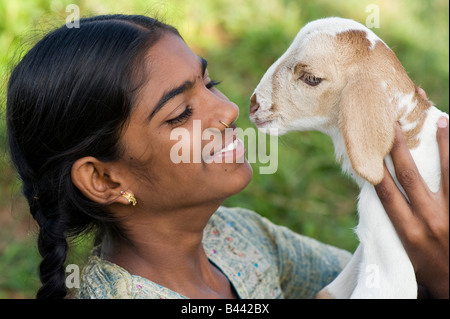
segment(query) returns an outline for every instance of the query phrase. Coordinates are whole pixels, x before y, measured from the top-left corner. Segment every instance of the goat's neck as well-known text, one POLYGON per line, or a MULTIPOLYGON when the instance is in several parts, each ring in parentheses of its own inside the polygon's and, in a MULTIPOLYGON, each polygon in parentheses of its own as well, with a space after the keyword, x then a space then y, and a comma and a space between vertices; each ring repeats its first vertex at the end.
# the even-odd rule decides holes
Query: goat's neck
POLYGON ((331 127, 326 130, 322 131, 326 134, 330 136, 334 145, 335 155, 337 162, 341 163, 342 171, 346 174, 350 176, 357 184, 361 188, 366 181, 358 175, 353 169, 349 158, 347 152, 344 140, 342 135, 340 131, 337 127, 331 127))

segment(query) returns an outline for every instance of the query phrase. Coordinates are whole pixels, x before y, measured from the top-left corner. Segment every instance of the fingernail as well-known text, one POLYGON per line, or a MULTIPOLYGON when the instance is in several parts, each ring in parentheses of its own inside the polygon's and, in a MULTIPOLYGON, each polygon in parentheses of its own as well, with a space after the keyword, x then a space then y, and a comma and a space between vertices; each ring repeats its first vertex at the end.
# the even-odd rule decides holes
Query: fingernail
POLYGON ((423 89, 419 87, 418 89, 418 93, 424 98, 427 99, 427 97, 426 93, 423 89))
POLYGON ((440 128, 446 128, 448 126, 448 122, 447 118, 443 117, 439 118, 439 119, 437 123, 437 126, 440 128))

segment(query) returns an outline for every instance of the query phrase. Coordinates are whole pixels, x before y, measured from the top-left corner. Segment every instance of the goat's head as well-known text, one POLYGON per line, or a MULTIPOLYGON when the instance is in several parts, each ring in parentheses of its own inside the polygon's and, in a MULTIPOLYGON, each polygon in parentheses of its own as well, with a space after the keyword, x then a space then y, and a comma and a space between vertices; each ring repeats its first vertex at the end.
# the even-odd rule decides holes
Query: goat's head
POLYGON ((337 18, 328 18, 311 22, 302 28, 289 48, 267 71, 251 97, 250 118, 259 128, 265 131, 270 128, 277 128, 280 135, 293 130, 317 130, 328 133, 333 129, 338 129, 342 135, 352 167, 361 176, 375 185, 383 178, 383 159, 390 151, 394 138, 394 124, 414 99, 425 103, 393 52, 371 30, 352 20, 337 18))

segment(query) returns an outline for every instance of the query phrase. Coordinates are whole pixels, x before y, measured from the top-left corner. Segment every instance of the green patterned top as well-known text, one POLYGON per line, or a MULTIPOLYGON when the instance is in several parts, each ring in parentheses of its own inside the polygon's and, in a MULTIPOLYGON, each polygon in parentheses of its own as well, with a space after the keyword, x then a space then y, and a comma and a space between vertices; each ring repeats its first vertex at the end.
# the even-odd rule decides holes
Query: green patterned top
MULTIPOLYGON (((217 266, 228 278, 240 298, 248 299, 287 298, 313 298, 318 291, 334 279, 350 258, 351 254, 346 251, 321 243, 315 240, 295 233, 284 227, 275 225, 265 218, 247 209, 220 207, 212 216, 204 231, 203 242, 204 248, 209 260, 217 266)), ((131 274, 119 266, 101 258, 100 248, 95 248, 82 273, 81 285, 78 291, 78 298, 145 298, 164 299, 187 298, 180 294, 142 277, 131 274)))

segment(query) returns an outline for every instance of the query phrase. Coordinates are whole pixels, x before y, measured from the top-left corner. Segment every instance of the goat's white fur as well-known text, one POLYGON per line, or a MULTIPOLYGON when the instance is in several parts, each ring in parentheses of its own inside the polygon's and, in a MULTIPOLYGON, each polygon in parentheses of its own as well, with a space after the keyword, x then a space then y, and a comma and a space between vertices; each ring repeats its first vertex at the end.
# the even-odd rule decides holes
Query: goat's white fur
MULTIPOLYGON (((373 187, 380 179, 383 159, 399 188, 404 192, 396 177, 393 164, 389 154, 393 140, 393 125, 398 120, 404 132, 415 132, 410 139, 410 150, 420 173, 432 192, 437 192, 440 184, 440 168, 439 153, 436 139, 437 119, 447 115, 430 104, 422 111, 418 109, 418 97, 404 70, 396 65, 393 56, 377 53, 376 57, 385 69, 383 74, 363 74, 372 67, 363 63, 373 63, 373 60, 361 61, 353 68, 351 64, 341 68, 341 61, 348 59, 357 61, 358 57, 347 56, 349 50, 339 50, 337 37, 350 31, 363 31, 372 51, 379 45, 385 46, 382 50, 390 50, 372 31, 355 21, 338 18, 328 18, 311 22, 302 28, 287 51, 270 67, 255 90, 252 100, 260 106, 250 117, 263 132, 268 128, 278 128, 280 134, 295 130, 317 130, 329 135, 334 143, 336 156, 342 163, 343 171, 351 175, 360 187, 358 206, 359 223, 356 229, 360 244, 349 263, 337 278, 322 291, 320 295, 336 298, 417 298, 417 285, 413 267, 373 187), (368 146, 365 150, 379 147, 378 160, 367 172, 360 159, 354 159, 357 144, 347 141, 355 134, 365 134, 364 130, 371 130, 392 140, 368 146), (378 110, 369 115, 345 114, 345 100, 372 103, 378 110), (325 79, 322 83, 312 88, 297 78, 294 68, 305 65, 307 71, 325 79), (348 132, 347 121, 361 121, 364 116, 372 117, 362 125, 348 132), (378 86, 380 102, 369 101, 373 92, 378 86), (367 94, 367 102, 356 95, 358 90, 364 90, 359 95, 367 94), (351 84, 355 76, 363 80, 356 86, 351 84), (370 127, 372 121, 383 128, 370 127), (387 106, 381 104, 390 104, 391 111, 384 111, 387 106), (380 118, 390 116, 388 121, 380 118)), ((360 157, 364 159, 365 154, 356 154, 360 157)), ((361 105, 361 113, 366 110, 361 105)))

